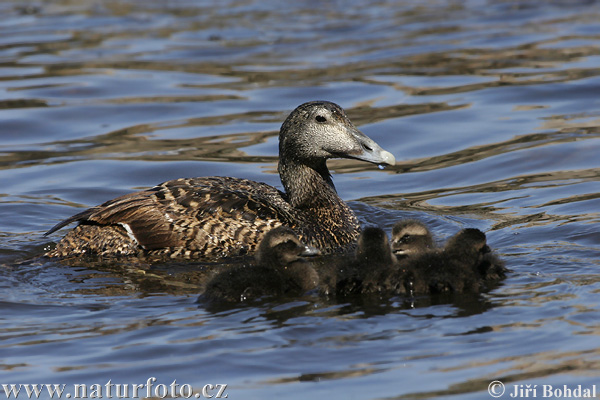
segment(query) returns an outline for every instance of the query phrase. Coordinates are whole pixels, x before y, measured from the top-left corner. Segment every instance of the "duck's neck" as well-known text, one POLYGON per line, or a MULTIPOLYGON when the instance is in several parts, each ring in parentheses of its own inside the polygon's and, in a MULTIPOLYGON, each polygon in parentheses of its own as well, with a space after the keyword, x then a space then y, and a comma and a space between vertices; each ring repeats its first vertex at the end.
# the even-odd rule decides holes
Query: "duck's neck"
POLYGON ((358 236, 360 227, 356 217, 350 208, 337 194, 324 160, 317 165, 309 166, 305 164, 287 160, 280 160, 278 170, 290 204, 296 211, 295 217, 299 222, 294 228, 305 243, 325 251, 336 249, 345 249, 353 244, 358 236))
POLYGON ((282 183, 284 187, 290 203, 294 208, 311 208, 332 207, 339 204, 344 204, 336 192, 331 176, 324 160, 312 166, 299 163, 294 160, 280 160, 278 169, 282 183))

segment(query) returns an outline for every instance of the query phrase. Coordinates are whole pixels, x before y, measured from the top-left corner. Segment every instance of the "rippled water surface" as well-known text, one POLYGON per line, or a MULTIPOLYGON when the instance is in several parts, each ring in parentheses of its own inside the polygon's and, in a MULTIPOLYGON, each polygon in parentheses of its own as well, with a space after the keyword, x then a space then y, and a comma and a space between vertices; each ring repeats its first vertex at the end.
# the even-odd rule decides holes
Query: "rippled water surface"
POLYGON ((486 399, 489 382, 498 379, 507 384, 544 384, 592 387, 600 373, 600 262, 600 3, 593 1, 508 0, 335 2, 215 1, 2 1, 0 10, 0 383, 65 383, 69 392, 73 384, 141 384, 155 376, 156 384, 186 383, 199 392, 205 384, 226 383, 228 399, 305 398, 433 398, 486 399), (466 226, 479 227, 512 271, 500 287, 480 296, 405 299, 393 298, 343 303, 312 297, 225 309, 209 309, 195 303, 201 283, 199 267, 192 265, 66 265, 40 258, 46 246, 60 238, 64 230, 45 238, 42 234, 60 220, 113 197, 178 177, 228 174, 281 186, 276 171, 278 126, 296 105, 315 98, 339 102, 361 130, 397 157, 397 165, 381 171, 374 166, 346 159, 329 162, 339 194, 352 205, 362 222, 389 228, 400 218, 417 217, 429 223, 440 241, 466 226))

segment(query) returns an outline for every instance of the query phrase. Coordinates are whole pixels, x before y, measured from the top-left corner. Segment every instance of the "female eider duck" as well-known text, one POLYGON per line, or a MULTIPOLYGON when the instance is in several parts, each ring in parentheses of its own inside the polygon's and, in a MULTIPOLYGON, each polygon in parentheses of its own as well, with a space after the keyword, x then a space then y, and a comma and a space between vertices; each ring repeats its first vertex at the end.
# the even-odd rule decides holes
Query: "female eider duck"
POLYGON ((73 222, 79 223, 46 255, 52 257, 76 256, 85 254, 101 256, 146 254, 179 257, 209 258, 240 255, 255 251, 257 245, 268 230, 283 225, 292 228, 305 243, 326 252, 334 252, 352 245, 356 240, 360 230, 357 218, 336 192, 326 162, 329 158, 350 158, 378 164, 395 165, 395 158, 354 126, 341 107, 331 102, 315 101, 300 105, 284 120, 279 135, 279 160, 278 169, 285 192, 280 191, 266 184, 243 179, 227 177, 208 177, 180 179, 165 182, 153 188, 125 195, 86 210, 61 222, 48 231, 47 235, 73 222))
POLYGON ((269 296, 291 296, 300 295, 311 290, 316 289, 319 282, 319 275, 309 262, 305 261, 302 257, 318 255, 319 251, 312 247, 304 245, 290 228, 281 226, 266 233, 259 245, 255 257, 255 265, 234 267, 218 274, 207 283, 204 293, 200 296, 199 301, 217 302, 222 301, 231 303, 255 300, 269 296))

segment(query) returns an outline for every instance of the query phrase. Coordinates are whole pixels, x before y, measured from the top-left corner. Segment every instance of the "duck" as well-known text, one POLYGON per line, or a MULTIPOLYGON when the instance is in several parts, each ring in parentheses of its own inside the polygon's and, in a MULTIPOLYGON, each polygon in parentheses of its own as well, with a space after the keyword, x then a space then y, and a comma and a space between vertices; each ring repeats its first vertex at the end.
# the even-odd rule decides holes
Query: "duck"
POLYGON ((452 248, 471 247, 471 251, 477 254, 475 265, 475 271, 479 278, 481 285, 487 289, 492 285, 507 277, 509 270, 505 265, 504 261, 499 258, 487 243, 487 239, 485 234, 477 229, 472 232, 468 233, 463 232, 463 236, 455 237, 448 243, 452 248))
POLYGON ((219 273, 208 282, 203 294, 199 298, 199 302, 211 302, 238 303, 258 300, 270 297, 295 296, 303 294, 317 288, 319 281, 319 275, 310 262, 304 258, 319 255, 319 249, 303 244, 291 228, 284 226, 280 226, 269 231, 261 241, 255 254, 255 263, 251 265, 239 265, 219 273))
POLYGON ((397 259, 400 260, 432 250, 435 246, 432 233, 424 223, 415 219, 407 219, 399 221, 393 226, 391 243, 393 252, 397 259))
POLYGON ((373 268, 378 268, 395 264, 396 261, 392 253, 392 249, 390 245, 388 236, 383 229, 376 227, 366 227, 360 234, 357 242, 357 246, 355 254, 355 258, 357 263, 365 265, 369 265, 373 268))
POLYGON ((443 248, 424 252, 409 258, 407 260, 402 278, 405 283, 405 289, 414 294, 472 293, 478 293, 484 291, 493 283, 505 278, 507 270, 501 260, 493 253, 488 245, 485 233, 475 228, 467 228, 461 230, 447 241, 443 248))
POLYGON ((413 219, 400 220, 393 226, 391 242, 384 230, 376 226, 364 228, 359 236, 355 253, 353 259, 341 263, 347 268, 339 268, 336 283, 336 294, 343 296, 355 294, 381 293, 392 292, 396 294, 407 294, 405 281, 412 275, 403 267, 408 259, 432 250, 434 246, 433 236, 427 226, 419 220, 413 219))
POLYGON ((383 229, 376 227, 365 227, 359 236, 354 256, 349 260, 343 260, 337 270, 335 285, 335 293, 339 296, 344 296, 387 292, 391 283, 390 278, 399 264, 392 252, 388 236, 383 229))
POLYGON ((173 258, 219 258, 252 254, 266 233, 276 227, 287 226, 293 229, 303 242, 325 253, 342 252, 352 248, 360 232, 359 222, 352 210, 338 195, 326 163, 330 158, 345 158, 359 160, 383 166, 395 164, 395 157, 355 127, 341 107, 329 101, 312 101, 300 105, 284 120, 279 133, 279 156, 278 169, 283 191, 264 183, 233 177, 218 177, 182 178, 168 181, 151 188, 121 196, 67 218, 50 229, 46 236, 72 223, 78 224, 59 241, 54 249, 44 254, 49 257, 160 255, 173 258))
POLYGON ((333 292, 330 288, 335 281, 335 294, 341 296, 373 294, 404 295, 430 295, 450 293, 480 293, 506 277, 507 270, 502 261, 492 251, 488 245, 485 233, 475 228, 467 228, 460 231, 449 239, 443 247, 439 248, 434 246, 432 235, 426 225, 416 220, 403 220, 393 226, 391 243, 384 230, 377 227, 364 228, 359 237, 355 254, 352 260, 342 260, 335 269, 335 279, 331 278, 332 274, 328 272, 326 283, 326 294, 333 292), (402 248, 400 259, 395 251, 402 248))

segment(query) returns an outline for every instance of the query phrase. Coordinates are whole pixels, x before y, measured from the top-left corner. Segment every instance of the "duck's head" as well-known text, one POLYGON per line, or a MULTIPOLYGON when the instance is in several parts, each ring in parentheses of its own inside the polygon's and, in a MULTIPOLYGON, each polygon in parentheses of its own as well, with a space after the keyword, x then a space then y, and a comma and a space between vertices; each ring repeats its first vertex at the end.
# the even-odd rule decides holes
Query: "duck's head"
POLYGON ((380 165, 395 165, 395 157, 389 152, 382 149, 379 145, 356 128, 341 107, 334 103, 326 101, 312 101, 298 106, 287 118, 282 125, 279 138, 279 145, 280 157, 293 160, 305 165, 318 165, 331 158, 345 158, 356 159, 380 165))
POLYGON ((434 247, 433 237, 426 225, 417 220, 410 219, 400 221, 395 224, 392 231, 392 251, 398 258, 402 258, 422 253, 431 249, 434 247))
POLYGON ((446 252, 452 257, 456 257, 465 261, 474 261, 479 262, 485 254, 490 253, 491 250, 487 244, 485 233, 475 228, 468 228, 462 230, 449 239, 445 247, 446 252))
POLYGON ((267 232, 260 243, 257 250, 255 257, 258 264, 275 267, 280 267, 308 256, 314 256, 320 254, 319 250, 313 247, 309 246, 303 244, 293 230, 288 227, 280 226, 267 232))
POLYGON ((356 251, 356 258, 360 263, 371 264, 375 263, 378 264, 385 263, 387 264, 393 261, 391 251, 390 245, 387 234, 381 229, 377 227, 365 227, 361 233, 358 239, 356 251))

